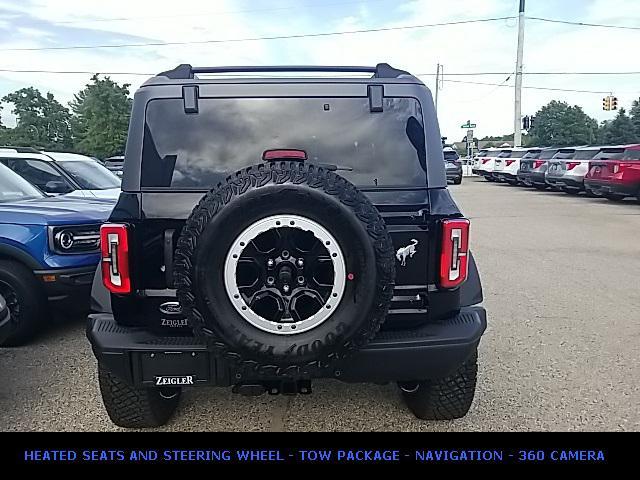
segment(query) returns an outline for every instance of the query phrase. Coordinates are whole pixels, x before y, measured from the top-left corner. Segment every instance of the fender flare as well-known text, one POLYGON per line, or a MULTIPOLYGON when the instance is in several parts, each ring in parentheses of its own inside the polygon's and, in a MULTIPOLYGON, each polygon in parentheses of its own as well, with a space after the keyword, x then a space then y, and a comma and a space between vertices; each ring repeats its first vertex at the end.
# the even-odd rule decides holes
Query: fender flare
POLYGON ((42 265, 36 261, 33 257, 24 251, 16 247, 10 245, 4 244, 0 244, 0 257, 4 257, 9 259, 18 261, 26 266, 32 270, 37 270, 42 269, 42 265))
POLYGON ((483 292, 479 273, 472 252, 469 253, 468 273, 467 280, 460 286, 460 307, 466 307, 478 304, 483 302, 483 292))

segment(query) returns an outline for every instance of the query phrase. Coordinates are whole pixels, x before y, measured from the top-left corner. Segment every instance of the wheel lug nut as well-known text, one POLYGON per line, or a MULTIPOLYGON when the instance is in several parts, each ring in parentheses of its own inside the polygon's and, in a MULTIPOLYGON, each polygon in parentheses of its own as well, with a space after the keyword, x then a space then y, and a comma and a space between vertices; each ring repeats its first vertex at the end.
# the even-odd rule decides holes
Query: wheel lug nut
POLYGON ((304 284, 305 280, 306 279, 302 276, 299 276, 297 280, 300 285, 304 284))
POLYGON ((288 293, 290 289, 289 285, 285 284, 283 287, 283 289, 284 293, 288 293))
POLYGON ((275 281, 274 277, 268 277, 267 279, 267 283, 268 285, 272 285, 276 282, 275 281))
POLYGON ((267 260, 267 265, 270 269, 271 268, 275 265, 275 261, 271 258, 267 260))
POLYGON ((282 251, 281 256, 284 260, 285 259, 289 258, 290 254, 287 250, 283 250, 285 251, 282 251))
POLYGON ((301 257, 300 259, 298 259, 296 263, 298 267, 303 267, 304 263, 304 261, 301 257))

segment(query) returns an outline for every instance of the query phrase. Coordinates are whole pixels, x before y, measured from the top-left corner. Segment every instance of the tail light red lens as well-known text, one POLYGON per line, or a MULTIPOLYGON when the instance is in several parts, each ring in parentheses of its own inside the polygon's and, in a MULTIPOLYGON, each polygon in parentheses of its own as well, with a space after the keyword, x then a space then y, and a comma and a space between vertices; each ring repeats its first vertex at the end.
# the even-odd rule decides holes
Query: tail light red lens
POLYGON ((533 163, 533 169, 536 169, 540 167, 546 163, 546 161, 542 160, 535 160, 533 163))
POLYGON ((509 166, 515 162, 515 160, 506 160, 506 166, 509 166))
POLYGON ((483 158, 482 160, 482 164, 487 164, 485 163, 489 162, 490 158, 483 158))
POLYGON ((120 224, 106 224, 101 226, 100 232, 101 252, 102 256, 101 265, 103 282, 105 286, 110 292, 118 294, 126 294, 131 292, 131 283, 129 267, 129 260, 128 256, 129 250, 127 229, 126 225, 120 224))
POLYGON ((624 170, 629 167, 633 167, 633 166, 638 164, 636 163, 630 163, 620 162, 618 163, 614 163, 612 169, 613 173, 616 174, 623 171, 624 170))
POLYGON ((443 288, 453 288, 458 286, 466 280, 468 272, 469 220, 465 219, 452 219, 442 221, 442 240, 440 260, 440 286, 443 288))
POLYGON ((271 150, 267 150, 263 152, 262 159, 266 161, 273 160, 284 160, 288 159, 297 160, 307 160, 307 155, 306 151, 297 149, 273 149, 271 150))
POLYGON ((566 165, 567 170, 571 170, 577 166, 580 165, 580 162, 567 162, 566 165))

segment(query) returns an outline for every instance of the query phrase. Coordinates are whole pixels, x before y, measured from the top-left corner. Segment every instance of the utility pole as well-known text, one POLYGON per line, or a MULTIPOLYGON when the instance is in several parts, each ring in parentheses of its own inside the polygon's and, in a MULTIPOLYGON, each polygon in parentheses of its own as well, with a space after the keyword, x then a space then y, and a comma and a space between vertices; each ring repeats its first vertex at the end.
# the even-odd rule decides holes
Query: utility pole
POLYGON ((438 106, 438 93, 440 88, 441 78, 440 80, 441 70, 443 73, 443 65, 442 65, 438 63, 437 65, 437 69, 435 87, 435 109, 437 114, 438 106))
POLYGON ((516 65, 515 90, 514 133, 514 147, 521 146, 522 142, 521 125, 521 98, 522 82, 523 60, 524 26, 524 22, 525 0, 519 0, 519 6, 518 29, 517 58, 516 65))

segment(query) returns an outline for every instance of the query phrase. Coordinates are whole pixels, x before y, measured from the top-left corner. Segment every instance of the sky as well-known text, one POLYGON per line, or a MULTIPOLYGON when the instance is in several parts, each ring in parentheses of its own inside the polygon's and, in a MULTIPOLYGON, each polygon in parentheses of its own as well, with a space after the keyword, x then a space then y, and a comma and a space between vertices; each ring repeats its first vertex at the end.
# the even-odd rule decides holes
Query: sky
MULTIPOLYGON (((438 110, 441 133, 451 141, 461 140, 465 132, 460 126, 468 120, 477 124, 476 137, 513 133, 514 77, 517 37, 517 19, 511 19, 477 23, 332 36, 183 45, 59 50, 15 50, 33 48, 236 39, 409 26, 489 18, 518 16, 518 0, 181 0, 101 0, 0 0, 0 97, 21 87, 34 86, 42 92, 50 91, 65 105, 89 80, 90 74, 10 73, 2 70, 35 70, 156 73, 186 62, 199 66, 232 65, 374 65, 382 61, 417 75, 434 91, 437 63, 444 65, 444 77, 439 95, 438 110), (497 72, 501 74, 464 76, 451 74, 497 72)), ((613 118, 615 112, 602 111, 602 97, 610 92, 619 98, 619 105, 628 108, 640 95, 640 75, 533 75, 526 72, 605 72, 640 71, 638 53, 640 30, 576 26, 526 19, 525 23, 524 68, 522 115, 532 114, 553 99, 579 105, 598 121, 613 118), (596 93, 552 91, 540 88, 587 90, 596 93)), ((526 0, 526 15, 577 22, 640 26, 640 0, 526 0)), ((118 82, 131 84, 132 91, 145 81, 146 75, 111 75, 118 82)), ((16 124, 6 104, 1 116, 4 125, 16 124)))

